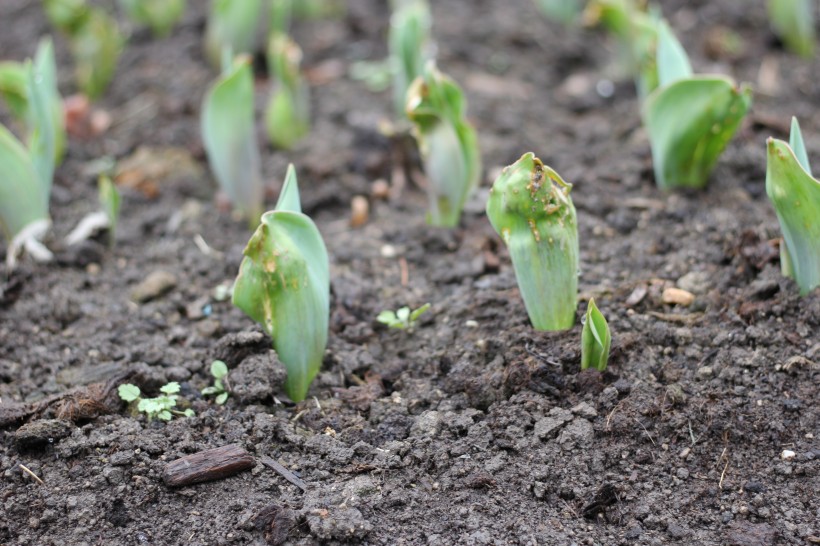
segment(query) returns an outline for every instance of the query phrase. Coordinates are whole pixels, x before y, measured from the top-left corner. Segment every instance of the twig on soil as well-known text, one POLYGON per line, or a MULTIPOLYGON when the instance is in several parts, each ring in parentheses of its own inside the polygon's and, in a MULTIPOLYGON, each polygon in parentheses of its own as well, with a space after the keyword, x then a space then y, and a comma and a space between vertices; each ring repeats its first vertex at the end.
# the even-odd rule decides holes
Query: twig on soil
POLYGON ((634 418, 637 423, 641 426, 652 444, 655 446, 657 445, 653 439, 644 425, 636 418, 634 418))
POLYGON ((206 256, 212 256, 218 258, 222 256, 222 252, 219 251, 211 247, 204 239, 201 234, 197 233, 194 237, 193 240, 198 249, 206 256))
POLYGON ((685 324, 694 324, 702 320, 703 313, 684 314, 664 313, 650 311, 646 313, 653 317, 666 322, 675 322, 685 324))
POLYGON ((722 472, 720 478, 718 486, 721 491, 723 488, 723 483, 725 475, 729 465, 729 460, 726 456, 727 451, 729 447, 725 447, 721 455, 720 459, 726 459, 726 463, 722 472))
POLYGON ((399 258, 400 274, 401 274, 400 281, 402 287, 406 287, 409 282, 409 273, 407 261, 404 257, 399 258))
POLYGON ((24 465, 21 463, 17 464, 22 470, 28 474, 41 485, 45 487, 45 483, 32 471, 24 465))
POLYGON ((286 468, 275 460, 267 456, 263 455, 260 458, 261 462, 278 473, 288 481, 302 490, 303 492, 307 490, 307 484, 286 468))

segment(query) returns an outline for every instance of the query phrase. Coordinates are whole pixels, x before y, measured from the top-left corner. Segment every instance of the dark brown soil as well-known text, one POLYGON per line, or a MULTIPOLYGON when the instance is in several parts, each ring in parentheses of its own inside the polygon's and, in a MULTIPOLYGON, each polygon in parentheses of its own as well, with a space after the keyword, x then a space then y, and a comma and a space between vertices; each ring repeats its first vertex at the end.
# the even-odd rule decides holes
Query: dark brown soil
MULTIPOLYGON (((377 124, 391 115, 390 93, 374 94, 344 74, 351 61, 385 56, 386 1, 352 0, 343 19, 296 23, 295 33, 313 80, 313 132, 293 153, 264 149, 264 171, 275 197, 288 161, 297 165, 305 209, 315 218, 330 250, 332 275, 331 334, 325 365, 304 404, 282 403, 281 370, 267 339, 239 310, 213 296, 214 287, 233 280, 249 230, 216 210, 199 134, 198 111, 205 88, 214 76, 201 54, 205 2, 191 2, 183 24, 166 40, 136 30, 122 58, 117 79, 98 106, 112 114, 113 127, 99 138, 72 141, 66 162, 59 168, 52 198, 54 265, 25 264, 0 283, 0 544, 307 544, 358 541, 370 544, 812 544, 820 542, 820 335, 820 290, 801 299, 794 283, 781 277, 777 251, 778 223, 764 192, 765 137, 784 137, 791 114, 800 117, 810 156, 820 158, 820 61, 803 61, 783 51, 768 29, 762 1, 661 1, 699 71, 726 73, 764 87, 703 192, 663 194, 653 184, 649 149, 632 84, 618 77, 611 44, 597 31, 565 29, 542 20, 529 0, 450 0, 433 4, 439 66, 464 85, 486 165, 482 187, 455 231, 426 227, 423 191, 411 183, 393 203, 371 198, 371 219, 363 228, 349 228, 349 200, 389 176, 395 159, 377 124), (613 357, 607 374, 579 373, 580 323, 564 334, 531 330, 505 250, 482 213, 487 190, 498 169, 531 150, 571 182, 580 225, 582 299, 594 296, 613 331, 613 357), (200 168, 159 178, 155 200, 126 189, 118 241, 112 250, 99 240, 66 250, 60 241, 84 214, 97 208, 93 162, 103 156, 125 159, 142 146, 187 150, 200 168), (167 463, 189 453, 236 443, 258 458, 255 469, 218 481, 171 490, 160 479, 167 463), (179 381, 197 416, 151 424, 106 394, 126 376, 150 393, 169 380, 179 381), (433 307, 414 332, 388 331, 374 320, 379 311, 429 302, 433 307), (210 382, 208 367, 216 355, 227 360, 234 394, 222 408, 197 393, 210 382), (173 274, 174 289, 141 305, 129 301, 134 287, 156 270, 173 274), (740 33, 745 49, 732 57, 713 47, 721 27, 740 33), (671 285, 693 292, 697 300, 687 309, 662 304, 661 291, 671 285), (305 492, 260 462, 266 454, 307 483, 305 492), (614 96, 601 99, 594 87, 604 78, 616 80, 614 96)), ((20 60, 33 54, 38 37, 50 31, 37 1, 3 0, 0 4, 0 58, 20 60)), ((71 92, 70 57, 58 38, 61 90, 71 92)), ((258 105, 261 110, 268 89, 260 74, 258 105)))

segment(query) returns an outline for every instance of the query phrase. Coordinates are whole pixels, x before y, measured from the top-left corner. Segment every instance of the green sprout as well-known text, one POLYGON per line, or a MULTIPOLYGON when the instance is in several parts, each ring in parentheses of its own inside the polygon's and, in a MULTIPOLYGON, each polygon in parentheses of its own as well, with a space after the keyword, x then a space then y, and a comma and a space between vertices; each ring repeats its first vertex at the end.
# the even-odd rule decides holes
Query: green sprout
POLYGON ((707 184, 708 177, 718 158, 738 128, 751 104, 751 90, 746 84, 739 87, 728 77, 711 75, 693 76, 688 57, 666 23, 662 20, 659 24, 657 54, 659 87, 648 96, 642 108, 642 117, 650 139, 656 183, 661 188, 667 190, 681 187, 702 188, 707 184))
POLYGON ((182 411, 176 410, 177 403, 180 386, 178 382, 170 382, 159 389, 162 394, 154 398, 143 398, 140 389, 136 386, 132 384, 123 384, 118 387, 118 391, 119 397, 133 408, 136 403, 136 412, 144 413, 147 417, 149 422, 155 419, 166 421, 170 421, 174 416, 181 416, 190 417, 194 416, 194 411, 189 408, 182 411))
POLYGON ((781 268, 784 275, 795 279, 800 289, 801 295, 805 295, 820 285, 820 181, 813 177, 799 125, 795 117, 792 121, 789 143, 771 137, 767 141, 767 160, 766 191, 775 209, 783 234, 784 241, 781 245, 781 268))
POLYGON ((261 223, 244 250, 244 256, 234 287, 232 299, 235 305, 263 327, 273 340, 273 346, 288 371, 284 389, 294 402, 303 400, 313 379, 321 367, 328 336, 330 280, 328 254, 320 233, 312 220, 301 212, 298 185, 294 168, 290 164, 276 208, 262 215, 261 223))
POLYGON ((0 228, 10 241, 7 251, 7 264, 10 269, 14 267, 19 254, 23 250, 39 261, 49 261, 53 254, 40 242, 50 227, 48 208, 54 172, 58 160, 62 155, 65 144, 65 132, 61 112, 61 103, 56 82, 56 67, 53 48, 50 40, 42 40, 39 46, 34 61, 28 60, 21 66, 25 84, 22 92, 18 92, 27 126, 28 149, 4 126, 0 125, 0 170, 3 174, 0 184, 0 228))
POLYGON ((210 370, 211 375, 214 377, 214 382, 213 386, 202 389, 201 394, 205 396, 216 395, 215 403, 222 406, 226 401, 229 395, 225 385, 228 372, 228 367, 222 360, 214 360, 211 365, 210 370))
POLYGON ((116 228, 119 217, 120 204, 121 198, 116 186, 108 175, 102 173, 98 180, 98 193, 100 209, 84 216, 66 238, 66 244, 70 246, 86 240, 96 233, 102 230, 107 230, 109 246, 113 247, 115 242, 116 228))
POLYGON ((435 226, 452 227, 457 225, 465 202, 473 188, 478 184, 481 168, 480 152, 474 127, 464 118, 465 100, 459 86, 451 79, 436 68, 434 62, 430 61, 425 68, 424 74, 414 81, 407 93, 407 114, 414 126, 414 134, 418 143, 427 177, 429 181, 427 190, 429 203, 428 223, 435 226))
POLYGON ((575 321, 579 259, 579 252, 576 213, 570 194, 572 185, 566 182, 553 170, 529 152, 525 154, 515 163, 505 168, 494 183, 487 204, 487 215, 495 231, 501 236, 508 248, 520 290, 531 321, 536 330, 552 331, 570 329, 575 321))
POLYGON ((222 66, 222 53, 226 48, 235 55, 252 53, 255 41, 261 6, 261 0, 211 0, 211 8, 208 16, 205 35, 205 50, 207 58, 214 68, 222 66))
POLYGON ((390 328, 406 330, 412 330, 420 316, 430 309, 431 303, 427 303, 412 311, 408 306, 401 307, 395 311, 387 310, 380 312, 377 318, 377 321, 388 326, 390 328))
POLYGON ((431 57, 430 36, 431 20, 430 9, 426 0, 394 0, 389 32, 388 40, 393 76, 393 85, 394 103, 397 115, 403 119, 406 115, 407 94, 411 83, 423 73, 426 63, 431 57))
POLYGON ((259 151, 257 146, 254 121, 254 98, 253 77, 249 56, 240 56, 233 63, 208 90, 203 101, 201 127, 204 146, 212 169, 220 187, 236 208, 254 226, 262 211, 264 196, 261 172, 259 151))
POLYGON ((184 13, 186 5, 186 0, 119 0, 120 5, 130 19, 138 24, 150 27, 156 36, 167 36, 184 13))
POLYGON ((75 80, 80 90, 90 98, 95 99, 102 95, 113 77, 124 42, 115 19, 100 8, 88 5, 85 0, 43 0, 47 16, 54 26, 67 35, 75 66, 75 80))
POLYGON ((815 33, 815 0, 768 0, 767 5, 769 19, 772 29, 782 40, 788 49, 799 55, 807 58, 813 56, 816 38, 815 33))
POLYGON ((582 5, 581 0, 535 0, 536 5, 544 15, 549 19, 565 25, 570 25, 576 22, 581 14, 582 10, 582 5))
POLYGON ((594 299, 590 299, 584 321, 581 340, 581 369, 593 368, 602 372, 606 370, 611 344, 611 334, 606 320, 595 304, 594 299))
POLYGON ((310 131, 310 113, 309 92, 300 72, 302 53, 298 45, 286 35, 276 33, 271 36, 268 52, 269 71, 274 80, 274 88, 266 108, 265 119, 267 131, 272 144, 278 148, 289 149, 310 131))

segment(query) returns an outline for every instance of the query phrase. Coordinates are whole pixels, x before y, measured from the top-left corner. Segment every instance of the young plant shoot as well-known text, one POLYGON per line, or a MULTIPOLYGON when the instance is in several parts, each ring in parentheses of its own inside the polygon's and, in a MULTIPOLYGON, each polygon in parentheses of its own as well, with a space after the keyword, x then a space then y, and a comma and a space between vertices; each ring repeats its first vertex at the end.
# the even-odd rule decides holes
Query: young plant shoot
POLYGON ((389 310, 382 311, 377 317, 377 321, 391 328, 406 330, 412 330, 420 316, 430 309, 431 303, 427 303, 413 311, 407 306, 402 307, 395 311, 389 310))
POLYGON ((156 36, 167 36, 184 13, 186 5, 186 0, 119 0, 120 5, 131 20, 138 24, 150 27, 156 36))
POLYGON ((48 209, 54 171, 65 146, 65 133, 61 112, 61 102, 56 84, 56 68, 51 40, 43 40, 40 44, 34 61, 27 61, 22 68, 25 84, 21 100, 28 128, 28 149, 6 128, 0 124, 0 173, 4 174, 0 180, 0 227, 10 241, 7 252, 7 266, 12 269, 19 254, 24 248, 37 261, 49 261, 53 255, 40 242, 50 227, 48 209))
POLYGON ((766 191, 775 209, 783 234, 783 241, 781 245, 781 268, 784 275, 795 279, 799 287, 801 295, 805 295, 820 285, 820 181, 813 177, 798 122, 793 117, 789 143, 771 137, 767 141, 767 160, 766 191))
POLYGON ((588 306, 582 331, 581 344, 581 369, 593 368, 602 372, 606 370, 611 344, 611 334, 606 320, 595 304, 594 299, 590 299, 588 306))
POLYGON ((642 117, 650 139, 656 183, 660 188, 667 190, 684 187, 703 188, 719 156, 733 136, 751 105, 751 90, 746 84, 739 87, 728 77, 717 75, 693 76, 688 57, 666 22, 661 21, 658 28, 657 56, 659 87, 648 96, 642 107, 642 117))
POLYGON ((98 180, 98 192, 100 209, 85 215, 66 238, 66 244, 70 246, 78 244, 88 239, 98 232, 104 230, 108 230, 108 238, 109 246, 113 247, 115 242, 116 226, 118 221, 121 197, 109 175, 102 174, 98 180))
POLYGON ((254 103, 253 77, 249 56, 240 56, 226 70, 207 92, 203 102, 201 127, 204 145, 210 165, 220 187, 236 208, 254 227, 262 212, 264 197, 259 153, 255 132, 253 107, 254 103))
POLYGON ((54 26, 67 35, 75 66, 75 80, 80 90, 92 100, 102 95, 113 77, 124 42, 115 19, 100 8, 86 4, 86 0, 44 0, 44 5, 48 18, 54 26))
POLYGON ((320 369, 327 342, 328 333, 330 284, 328 255, 321 235, 311 219, 302 213, 295 170, 290 165, 276 208, 262 215, 261 223, 244 250, 244 257, 233 290, 233 303, 264 328, 273 340, 273 346, 287 370, 285 390, 289 397, 297 403, 305 398, 310 384, 320 369))
POLYGON ((190 417, 194 416, 194 411, 189 408, 182 411, 176 410, 179 390, 181 386, 176 382, 171 382, 160 388, 161 394, 154 398, 143 398, 139 387, 132 384, 123 384, 118 387, 118 394, 122 400, 128 403, 133 408, 136 403, 136 411, 145 414, 149 422, 154 419, 158 419, 164 421, 169 421, 175 416, 181 416, 190 417))
POLYGON ((471 191, 478 183, 481 169, 480 154, 475 130, 465 118, 465 101, 461 90, 455 82, 437 69, 431 60, 425 68, 424 74, 414 81, 407 93, 407 116, 414 125, 414 134, 418 143, 428 181, 429 212, 426 220, 433 226, 452 227, 457 225, 465 202, 471 191))
POLYGON ((770 24, 773 30, 780 38, 788 49, 797 54, 807 58, 813 56, 816 41, 815 32, 815 0, 768 0, 767 5, 770 24))
POLYGON ((406 115, 407 95, 409 86, 417 77, 421 76, 427 61, 432 58, 430 33, 431 23, 430 9, 427 0, 393 0, 393 11, 390 22, 388 41, 390 59, 393 73, 393 88, 394 102, 397 115, 400 119, 404 119, 406 115))
POLYGON ((205 396, 216 395, 214 400, 217 405, 223 405, 227 400, 229 393, 226 388, 228 369, 226 364, 220 360, 214 360, 211 365, 210 372, 214 379, 214 384, 201 390, 201 394, 205 396))
POLYGON ((572 185, 566 182, 553 170, 544 164, 530 152, 525 154, 515 163, 505 168, 493 184, 487 206, 487 215, 493 227, 508 247, 520 290, 531 321, 536 330, 553 331, 569 329, 575 323, 579 253, 576 212, 570 196, 572 185))
POLYGON ((211 0, 211 7, 208 17, 205 35, 205 55, 213 67, 221 67, 223 50, 227 49, 236 55, 253 53, 262 0, 211 0))
POLYGON ((269 72, 274 80, 274 87, 265 112, 266 127, 270 140, 275 147, 289 149, 309 132, 310 124, 310 108, 308 88, 301 75, 300 68, 302 53, 298 45, 285 34, 274 33, 270 40, 268 51, 269 72))

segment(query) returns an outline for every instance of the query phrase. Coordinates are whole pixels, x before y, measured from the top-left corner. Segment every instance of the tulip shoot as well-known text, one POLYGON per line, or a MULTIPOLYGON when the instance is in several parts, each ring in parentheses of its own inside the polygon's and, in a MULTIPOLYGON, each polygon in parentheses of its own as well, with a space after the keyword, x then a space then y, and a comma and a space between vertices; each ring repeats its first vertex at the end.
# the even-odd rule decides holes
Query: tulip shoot
POLYGON ((783 234, 783 241, 781 245, 781 268, 784 275, 795 279, 803 296, 820 285, 820 182, 812 175, 798 122, 793 117, 789 144, 779 139, 769 138, 767 142, 767 160, 766 191, 775 209, 783 234))
POLYGON ((244 257, 234 287, 232 299, 234 304, 263 327, 273 340, 273 346, 288 371, 284 390, 292 400, 298 402, 305 398, 310 384, 321 367, 328 336, 330 282, 328 255, 320 233, 311 219, 302 213, 295 171, 291 164, 276 208, 262 215, 261 223, 244 250, 244 257))
POLYGON ((773 31, 778 35, 789 50, 803 57, 809 57, 813 56, 816 41, 815 28, 815 0, 768 0, 767 4, 769 20, 773 31))
POLYGON ((241 56, 220 77, 207 92, 203 102, 201 127, 204 145, 210 165, 220 187, 236 208, 255 227, 262 210, 264 197, 259 152, 256 139, 253 108, 254 102, 253 76, 249 57, 241 56))
POLYGON ((657 54, 659 87, 648 96, 642 107, 642 117, 650 139, 656 183, 665 190, 681 187, 703 188, 714 165, 739 126, 751 104, 751 89, 745 85, 737 87, 732 79, 722 76, 693 76, 688 58, 666 23, 661 21, 658 28, 657 54))
POLYGON ((508 247, 520 290, 531 321, 535 329, 549 331, 570 329, 575 322, 579 254, 576 212, 570 196, 572 185, 566 182, 553 170, 544 164, 530 152, 524 155, 515 163, 505 168, 493 184, 487 206, 487 214, 492 225, 508 247))
POLYGON ((394 0, 394 7, 390 22, 388 41, 393 74, 393 87, 394 103, 398 117, 402 119, 407 115, 405 110, 407 102, 408 89, 413 81, 423 73, 426 62, 431 58, 430 49, 430 37, 431 19, 430 10, 427 0, 394 0))
POLYGON ((429 211, 427 221, 433 226, 455 227, 458 223, 464 203, 472 190, 478 183, 481 167, 480 155, 475 130, 464 117, 465 103, 461 90, 454 81, 439 71, 431 60, 422 75, 414 81, 407 93, 407 116, 414 125, 414 133, 418 143, 428 181, 429 211))
POLYGON ((120 5, 130 18, 136 23, 150 27, 156 36, 167 36, 179 19, 183 16, 186 5, 186 0, 119 0, 120 5))
POLYGON ((605 371, 608 361, 611 343, 611 334, 606 319, 594 303, 594 299, 590 299, 588 306, 582 331, 581 346, 581 369, 593 368, 601 372, 605 371))
POLYGON ((293 147, 299 140, 308 134, 310 126, 310 114, 309 91, 301 75, 300 68, 302 53, 298 45, 285 34, 274 33, 270 40, 268 51, 269 72, 273 79, 273 90, 266 109, 265 116, 266 129, 271 142, 275 147, 286 149, 293 147))
POLYGON ((205 35, 205 48, 206 56, 213 67, 221 67, 222 53, 226 48, 235 55, 252 53, 255 41, 261 6, 261 0, 211 0, 211 7, 208 17, 205 35))

